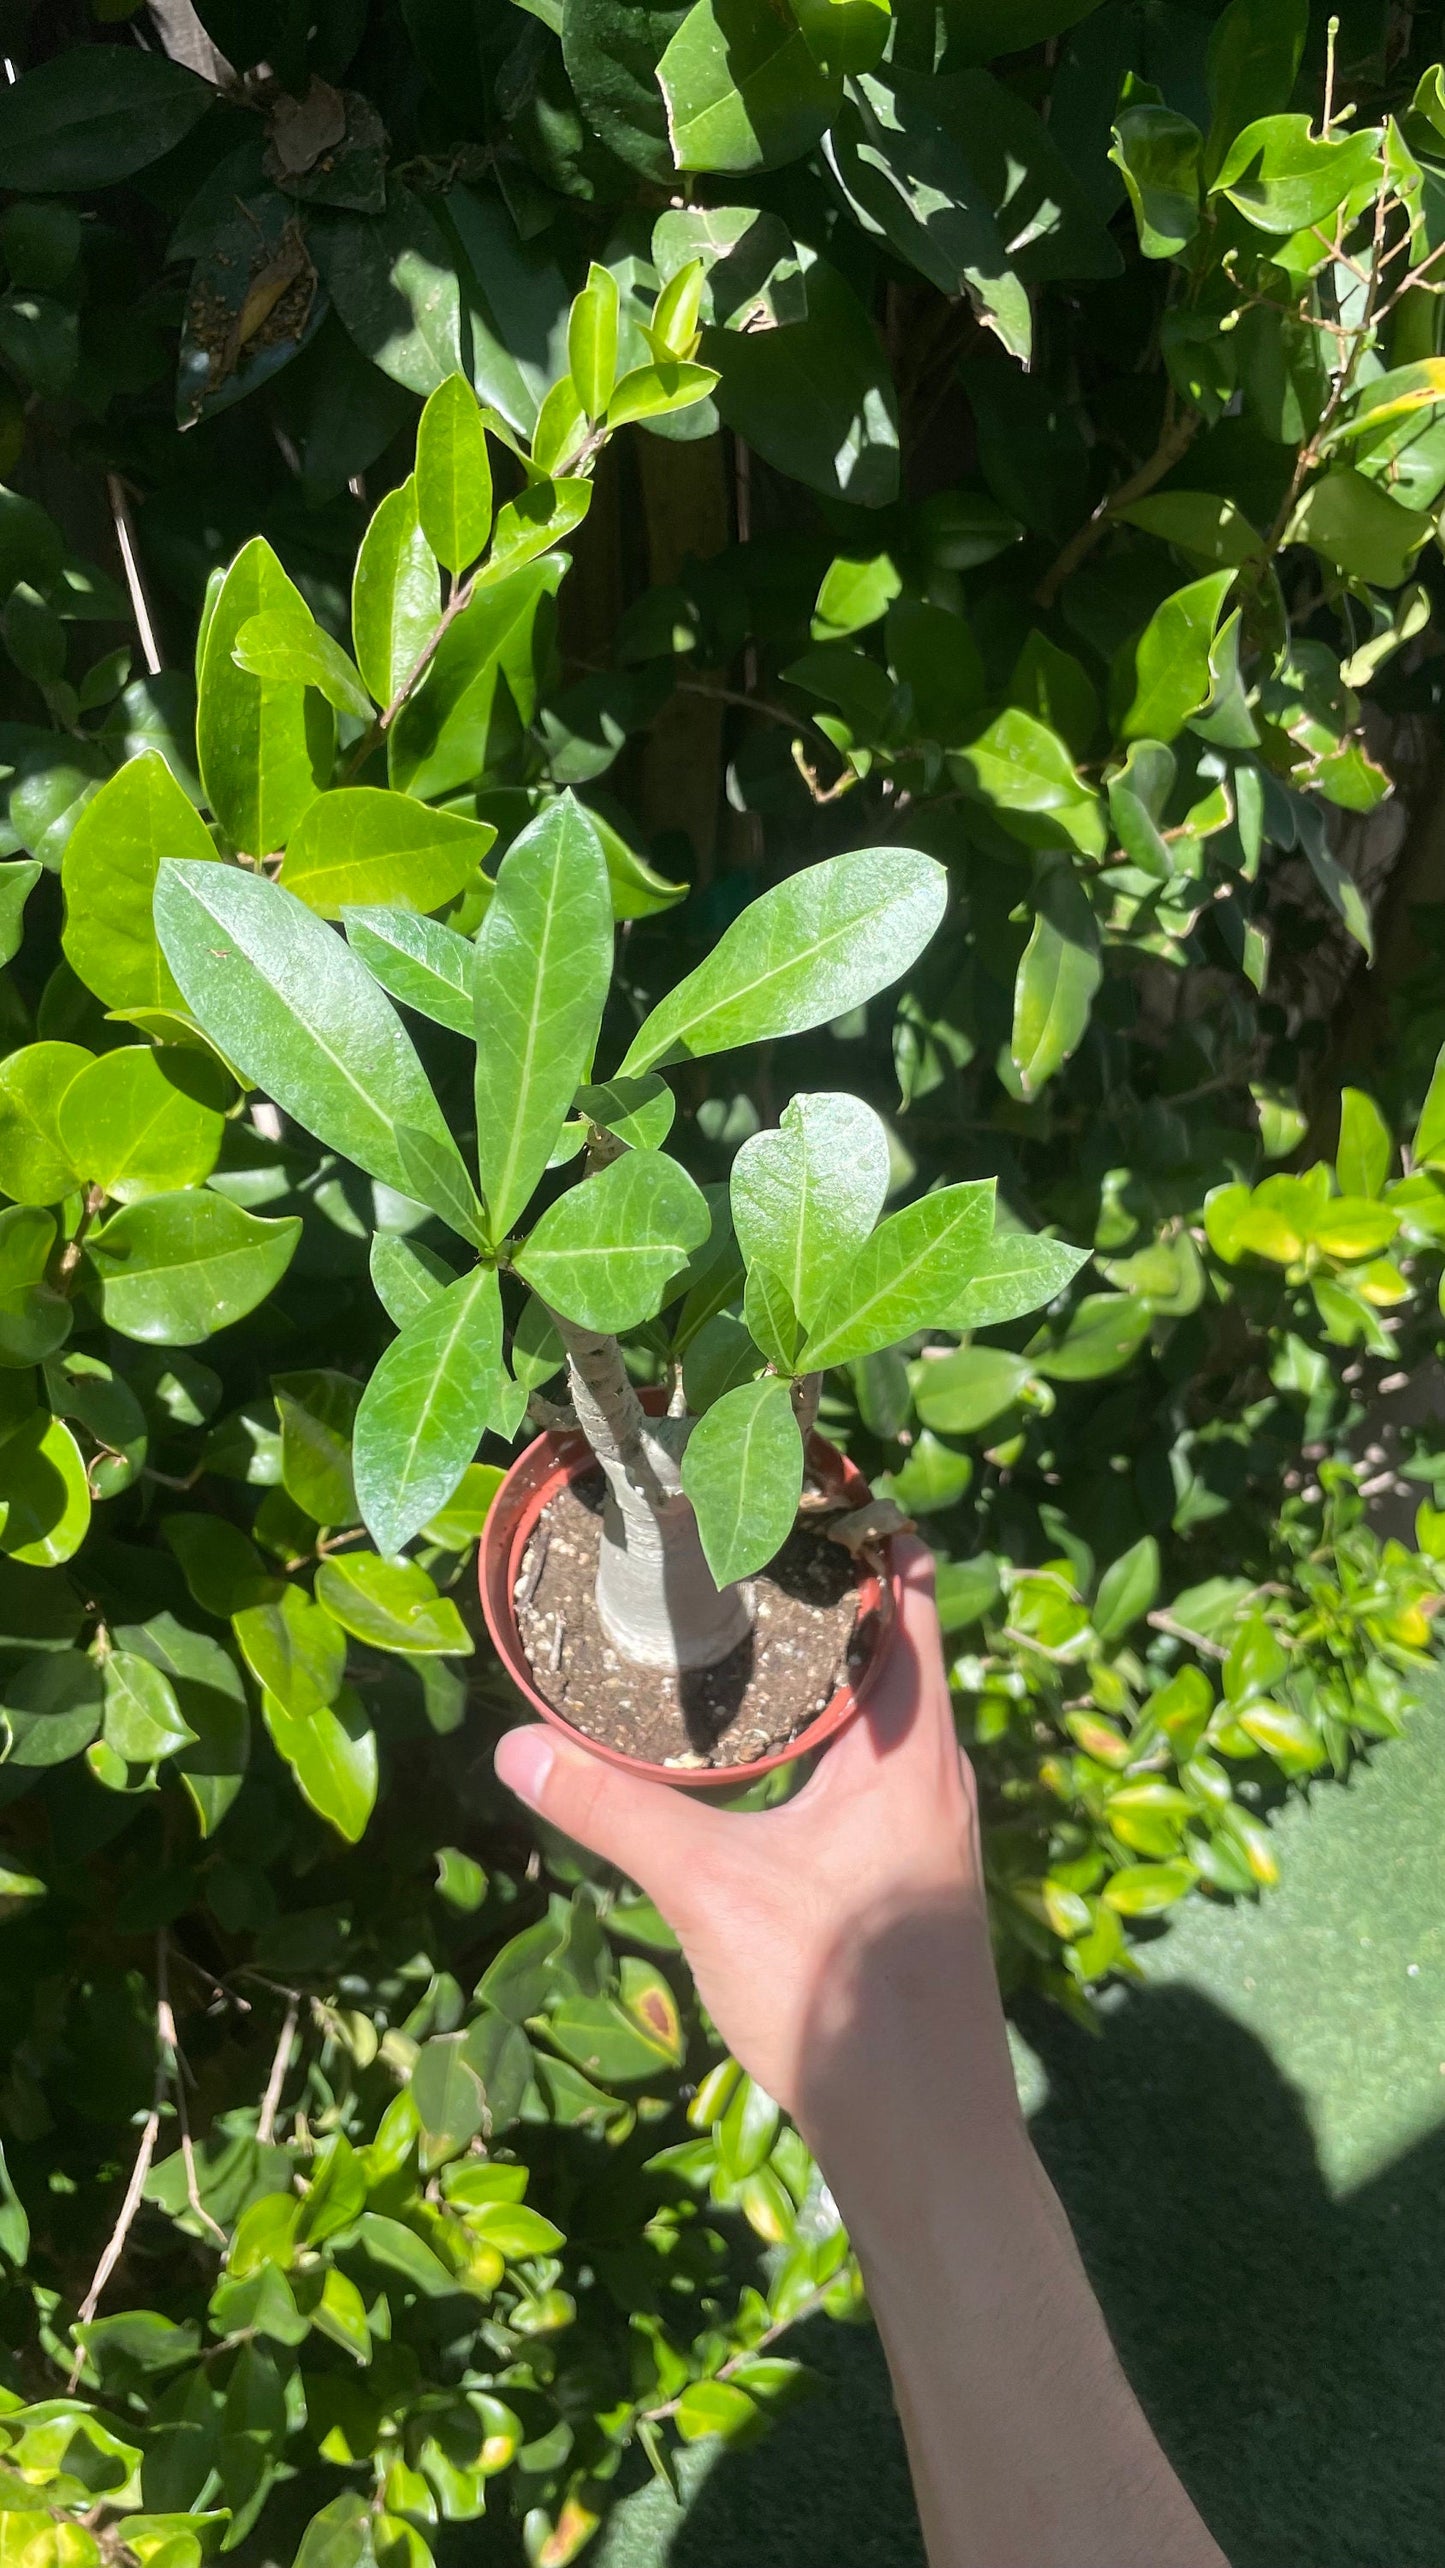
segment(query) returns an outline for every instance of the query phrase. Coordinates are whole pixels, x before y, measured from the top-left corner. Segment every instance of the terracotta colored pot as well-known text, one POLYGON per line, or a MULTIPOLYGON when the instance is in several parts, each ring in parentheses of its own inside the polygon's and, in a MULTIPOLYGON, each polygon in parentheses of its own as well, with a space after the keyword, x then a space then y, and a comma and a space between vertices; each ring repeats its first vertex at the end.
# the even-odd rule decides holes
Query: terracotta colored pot
MULTIPOLYGON (((543 1719, 613 1766, 684 1789, 739 1788, 825 1744, 850 1722, 866 1698, 881 1656, 882 1644, 899 1604, 898 1580, 891 1567, 885 1579, 866 1573, 858 1584, 859 1617, 875 1612, 879 1620, 872 1654, 857 1679, 845 1679, 824 1710, 814 1716, 786 1747, 742 1765, 691 1770, 637 1759, 588 1737, 551 1705, 538 1690, 520 1636, 514 1595, 526 1546, 547 1504, 565 1487, 598 1467, 581 1432, 548 1431, 538 1436, 513 1465, 493 1501, 483 1529, 479 1561, 481 1600, 489 1632, 512 1681, 543 1719)), ((808 1463, 813 1480, 859 1507, 872 1495, 857 1467, 816 1432, 809 1440, 808 1463)), ((643 1395, 650 1409, 662 1406, 659 1395, 643 1395)))

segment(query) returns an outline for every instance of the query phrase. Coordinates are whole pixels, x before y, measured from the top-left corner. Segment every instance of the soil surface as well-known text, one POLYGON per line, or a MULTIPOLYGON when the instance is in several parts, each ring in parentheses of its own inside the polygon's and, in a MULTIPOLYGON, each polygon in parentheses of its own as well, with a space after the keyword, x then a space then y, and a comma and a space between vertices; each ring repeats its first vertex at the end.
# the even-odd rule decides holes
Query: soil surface
POLYGON ((753 1633, 711 1669, 680 1675, 635 1666, 610 1647, 597 1624, 595 1589, 605 1484, 600 1470, 574 1483, 548 1504, 524 1553, 516 1588, 520 1634, 538 1691, 575 1727, 600 1743, 651 1762, 693 1769, 744 1765, 784 1746, 828 1704, 845 1675, 861 1673, 876 1639, 876 1615, 857 1617, 857 1570, 848 1553, 819 1526, 800 1523, 765 1574, 752 1581, 757 1609, 753 1633))

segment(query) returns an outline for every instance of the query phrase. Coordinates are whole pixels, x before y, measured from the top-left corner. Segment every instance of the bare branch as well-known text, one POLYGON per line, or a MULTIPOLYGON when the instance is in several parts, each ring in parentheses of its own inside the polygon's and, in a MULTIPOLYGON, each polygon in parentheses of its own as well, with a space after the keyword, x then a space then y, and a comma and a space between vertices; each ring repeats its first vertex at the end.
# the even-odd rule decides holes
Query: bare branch
POLYGON ((294 1993, 288 1997, 286 2014, 273 2059, 258 2119, 256 2137, 263 2144, 271 2142, 299 2016, 299 2001, 294 1993))

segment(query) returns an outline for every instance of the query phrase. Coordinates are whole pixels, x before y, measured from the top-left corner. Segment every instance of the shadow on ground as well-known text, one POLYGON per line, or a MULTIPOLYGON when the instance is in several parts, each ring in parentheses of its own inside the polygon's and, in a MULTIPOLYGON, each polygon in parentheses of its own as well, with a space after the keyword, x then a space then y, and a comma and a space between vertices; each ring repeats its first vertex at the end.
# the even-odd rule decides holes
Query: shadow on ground
MULTIPOLYGON (((1128 2370, 1169 2452, 1235 2568, 1441 2568, 1445 2560, 1445 2421, 1439 2387, 1445 2315, 1445 2127, 1426 2138, 1342 2202, 1328 2195, 1301 2100, 1255 2036, 1193 1989, 1168 1985, 1135 1991, 1113 2009, 1102 2040, 1042 2011, 1024 2027, 1050 2081, 1033 2135, 1063 2197, 1128 2370)), ((754 2568, 761 2555, 798 2568, 922 2568, 903 2451, 875 2336, 816 2322, 788 2345, 822 2374, 825 2387, 754 2450, 719 2456, 665 2545, 668 2568, 754 2568)))

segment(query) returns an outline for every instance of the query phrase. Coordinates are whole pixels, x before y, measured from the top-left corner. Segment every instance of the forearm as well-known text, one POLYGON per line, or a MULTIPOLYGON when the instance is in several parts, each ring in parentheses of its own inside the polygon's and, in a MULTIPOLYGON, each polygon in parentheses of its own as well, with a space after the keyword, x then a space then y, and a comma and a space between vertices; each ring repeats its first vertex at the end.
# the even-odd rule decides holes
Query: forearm
POLYGON ((1164 2457, 1120 2368, 1060 2207, 1034 2154, 1017 2109, 991 1967, 976 1922, 949 1913, 884 1932, 859 1962, 859 1980, 830 2032, 820 2026, 805 2122, 858 2250, 892 2372, 932 2568, 1223 2568, 1221 2557, 1164 2457))

